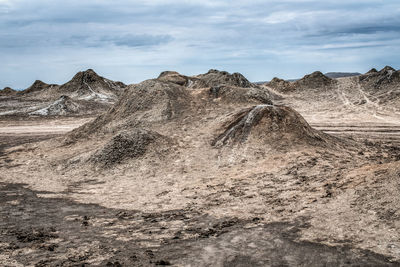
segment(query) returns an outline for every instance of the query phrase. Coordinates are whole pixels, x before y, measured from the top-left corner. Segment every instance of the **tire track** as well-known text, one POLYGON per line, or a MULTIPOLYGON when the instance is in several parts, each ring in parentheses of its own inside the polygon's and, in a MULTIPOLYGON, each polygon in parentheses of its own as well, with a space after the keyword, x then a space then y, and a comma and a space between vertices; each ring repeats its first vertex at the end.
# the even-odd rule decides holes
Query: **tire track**
POLYGON ((357 140, 361 140, 370 139, 374 141, 378 141, 387 142, 394 144, 400 144, 400 125, 346 125, 324 124, 316 124, 311 125, 316 129, 332 135, 343 137, 351 137, 357 140))

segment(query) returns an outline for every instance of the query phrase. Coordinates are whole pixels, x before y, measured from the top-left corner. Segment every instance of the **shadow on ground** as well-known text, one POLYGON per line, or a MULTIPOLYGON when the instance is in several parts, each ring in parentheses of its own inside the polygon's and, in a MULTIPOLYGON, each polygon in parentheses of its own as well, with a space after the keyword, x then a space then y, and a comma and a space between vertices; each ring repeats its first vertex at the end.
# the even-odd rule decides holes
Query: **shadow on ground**
POLYGON ((262 224, 257 217, 247 221, 231 218, 217 219, 195 210, 178 210, 155 213, 109 209, 94 204, 81 204, 62 198, 54 198, 47 192, 30 191, 21 184, 9 184, 1 183, 0 188, 0 255, 1 259, 9 263, 31 264, 37 266, 144 266, 167 265, 206 266, 398 266, 400 263, 392 263, 385 257, 366 251, 356 250, 349 247, 332 247, 306 242, 297 242, 298 231, 307 226, 306 220, 288 223, 262 224))

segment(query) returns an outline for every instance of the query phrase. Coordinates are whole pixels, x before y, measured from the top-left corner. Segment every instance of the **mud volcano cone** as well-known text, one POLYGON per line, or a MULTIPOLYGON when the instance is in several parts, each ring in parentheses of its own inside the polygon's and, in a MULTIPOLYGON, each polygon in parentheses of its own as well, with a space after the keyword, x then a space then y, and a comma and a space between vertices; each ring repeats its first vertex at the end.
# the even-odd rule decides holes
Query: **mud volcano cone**
POLYGON ((282 106, 267 105, 263 104, 252 107, 244 110, 235 115, 233 119, 228 122, 223 126, 224 130, 212 143, 213 146, 218 147, 233 145, 248 144, 252 144, 257 146, 262 145, 266 145, 277 148, 278 147, 302 145, 306 144, 313 145, 323 145, 329 142, 329 136, 310 127, 301 115, 290 107, 282 106))
POLYGON ((57 92, 75 97, 85 97, 89 99, 93 98, 102 100, 113 99, 123 91, 121 90, 127 86, 120 82, 112 81, 100 76, 92 69, 89 69, 85 71, 79 72, 68 82, 60 86, 57 92))
POLYGON ((295 87, 301 87, 313 89, 316 88, 321 88, 329 86, 335 83, 335 80, 328 77, 323 74, 319 71, 316 71, 308 75, 306 75, 301 79, 295 82, 295 87))
POLYGON ((20 94, 25 95, 36 93, 50 89, 56 86, 58 86, 53 84, 48 84, 43 82, 39 80, 36 80, 30 87, 20 92, 20 94))

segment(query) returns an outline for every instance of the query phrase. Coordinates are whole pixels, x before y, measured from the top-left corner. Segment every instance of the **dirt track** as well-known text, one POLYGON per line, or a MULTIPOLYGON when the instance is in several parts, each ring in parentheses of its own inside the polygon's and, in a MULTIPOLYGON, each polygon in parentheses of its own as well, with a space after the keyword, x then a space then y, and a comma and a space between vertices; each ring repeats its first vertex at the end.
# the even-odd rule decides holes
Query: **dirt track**
POLYGON ((374 141, 384 142, 388 142, 394 145, 400 145, 400 125, 388 124, 381 124, 359 125, 342 125, 338 124, 334 125, 330 124, 312 124, 313 127, 329 134, 340 136, 353 138, 357 140, 361 140, 370 139, 374 141))

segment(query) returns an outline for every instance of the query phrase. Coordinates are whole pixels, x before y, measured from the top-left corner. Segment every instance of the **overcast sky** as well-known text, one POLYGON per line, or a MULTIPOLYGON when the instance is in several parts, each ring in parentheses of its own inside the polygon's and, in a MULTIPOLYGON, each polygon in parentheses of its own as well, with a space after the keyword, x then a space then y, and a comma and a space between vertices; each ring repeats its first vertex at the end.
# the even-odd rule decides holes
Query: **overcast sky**
POLYGON ((252 81, 268 80, 275 76, 286 78, 296 78, 316 70, 327 71, 354 71, 365 72, 372 67, 380 68, 389 64, 398 70, 400 63, 400 0, 347 1, 278 0, 267 1, 169 0, 130 0, 95 0, 0 0, 0 87, 27 88, 36 78, 49 83, 64 83, 78 71, 92 68, 102 76, 127 83, 132 83, 155 77, 163 70, 176 70, 187 75, 203 73, 212 68, 234 72, 240 72, 252 81))

